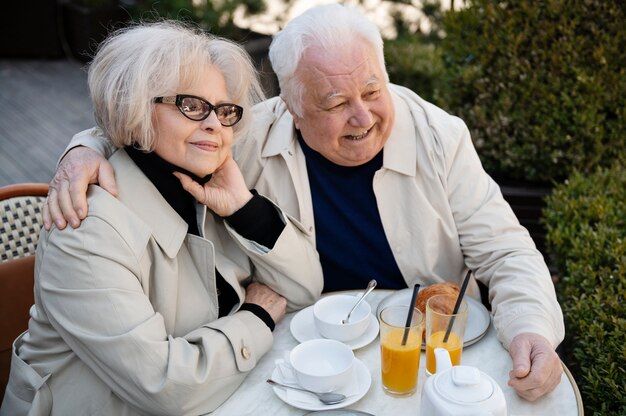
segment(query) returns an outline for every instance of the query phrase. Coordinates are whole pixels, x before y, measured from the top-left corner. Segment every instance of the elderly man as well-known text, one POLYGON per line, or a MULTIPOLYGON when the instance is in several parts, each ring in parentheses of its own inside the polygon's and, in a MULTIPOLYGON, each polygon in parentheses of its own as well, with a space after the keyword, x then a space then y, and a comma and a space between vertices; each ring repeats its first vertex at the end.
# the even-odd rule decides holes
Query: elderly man
MULTIPOLYGON (((295 219, 318 251, 324 273, 325 291, 362 288, 370 278, 376 278, 381 287, 396 288, 447 281, 459 283, 466 270, 471 269, 475 279, 487 285, 498 337, 514 360, 509 383, 524 399, 535 400, 553 390, 560 381, 562 370, 555 348, 565 336, 561 311, 544 260, 502 196, 498 186, 483 170, 464 122, 425 101, 410 90, 389 83, 383 56, 383 42, 377 27, 355 9, 334 5, 316 6, 293 20, 276 36, 270 48, 270 60, 280 82, 281 94, 254 107, 252 133, 236 145, 235 156, 248 185, 273 200, 295 219)), ((87 211, 84 193, 88 182, 96 182, 114 194, 116 185, 107 162, 89 148, 77 147, 65 156, 52 183, 45 215, 46 228, 54 221, 61 228, 68 222, 76 228, 87 211)), ((116 150, 93 129, 77 135, 69 147, 88 146, 107 156, 116 150)), ((477 283, 473 280, 468 293, 477 296, 477 283)))

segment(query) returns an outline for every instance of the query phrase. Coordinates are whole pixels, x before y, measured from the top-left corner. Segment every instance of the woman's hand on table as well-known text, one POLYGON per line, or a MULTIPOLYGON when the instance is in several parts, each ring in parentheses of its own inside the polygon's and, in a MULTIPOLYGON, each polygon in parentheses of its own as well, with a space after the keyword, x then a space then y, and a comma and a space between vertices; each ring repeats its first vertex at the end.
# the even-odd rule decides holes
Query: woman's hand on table
POLYGON ((527 400, 534 401, 553 391, 560 382, 563 371, 561 361, 551 344, 545 337, 532 333, 521 333, 514 338, 509 347, 509 352, 513 361, 513 369, 510 373, 509 386, 515 389, 518 395, 527 400))
POLYGON ((264 284, 253 282, 246 289, 245 303, 250 303, 259 305, 268 312, 275 323, 277 323, 284 318, 286 311, 287 303, 286 299, 264 284))

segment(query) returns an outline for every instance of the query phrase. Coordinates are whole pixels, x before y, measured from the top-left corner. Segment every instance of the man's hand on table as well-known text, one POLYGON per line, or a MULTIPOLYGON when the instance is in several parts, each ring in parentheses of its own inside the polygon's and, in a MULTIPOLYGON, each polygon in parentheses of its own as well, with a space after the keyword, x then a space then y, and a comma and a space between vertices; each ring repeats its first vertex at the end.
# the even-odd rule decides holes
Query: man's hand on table
POLYGON ((547 339, 540 335, 531 333, 523 333, 516 336, 512 341, 509 347, 509 351, 513 362, 513 369, 510 373, 509 386, 515 389, 518 395, 527 400, 534 401, 551 392, 559 384, 563 370, 560 359, 547 339))
POLYGON ((43 220, 45 229, 50 231, 53 221, 59 229, 64 229, 68 222, 73 228, 77 228, 82 220, 86 217, 88 210, 86 195, 89 184, 96 183, 113 195, 117 195, 113 168, 107 160, 94 150, 84 147, 77 147, 70 150, 61 161, 50 185, 49 193, 43 208, 43 220))

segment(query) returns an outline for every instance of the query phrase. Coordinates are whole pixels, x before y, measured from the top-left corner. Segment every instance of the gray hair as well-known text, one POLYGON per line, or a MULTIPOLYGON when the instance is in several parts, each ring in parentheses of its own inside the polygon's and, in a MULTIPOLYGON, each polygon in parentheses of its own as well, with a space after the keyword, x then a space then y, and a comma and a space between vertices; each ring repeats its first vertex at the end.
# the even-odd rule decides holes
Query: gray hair
POLYGON ((233 127, 235 138, 243 135, 249 126, 250 106, 264 99, 257 73, 248 54, 234 42, 205 33, 199 29, 179 22, 163 21, 155 23, 144 23, 118 30, 101 43, 88 71, 88 82, 97 124, 116 146, 120 147, 134 144, 144 150, 153 150, 155 144, 153 118, 154 97, 170 94, 180 88, 188 88, 198 80, 202 67, 210 65, 217 67, 224 76, 229 97, 235 103, 244 108, 243 120, 233 127))
POLYGON ((385 77, 384 82, 389 81, 385 65, 383 49, 383 39, 376 25, 366 17, 362 12, 355 8, 336 4, 330 4, 311 8, 301 15, 291 20, 283 30, 276 34, 269 48, 269 57, 274 71, 278 79, 282 98, 296 115, 302 116, 302 104, 305 91, 305 87, 295 74, 301 59, 308 47, 318 47, 323 50, 337 50, 341 48, 350 47, 355 41, 363 40, 370 44, 374 49, 385 77))

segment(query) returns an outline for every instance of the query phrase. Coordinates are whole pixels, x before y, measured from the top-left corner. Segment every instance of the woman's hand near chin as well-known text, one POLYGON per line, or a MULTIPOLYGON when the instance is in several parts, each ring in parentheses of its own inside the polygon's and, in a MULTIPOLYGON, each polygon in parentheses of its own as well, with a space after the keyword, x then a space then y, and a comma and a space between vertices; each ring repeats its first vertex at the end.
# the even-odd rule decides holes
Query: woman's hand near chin
POLYGON ((223 163, 213 173, 211 179, 203 185, 201 185, 194 181, 188 176, 179 172, 173 173, 181 182, 183 188, 193 195, 196 200, 201 203, 221 217, 226 217, 231 215, 245 205, 254 196, 248 189, 238 166, 230 154, 228 155, 223 163))

